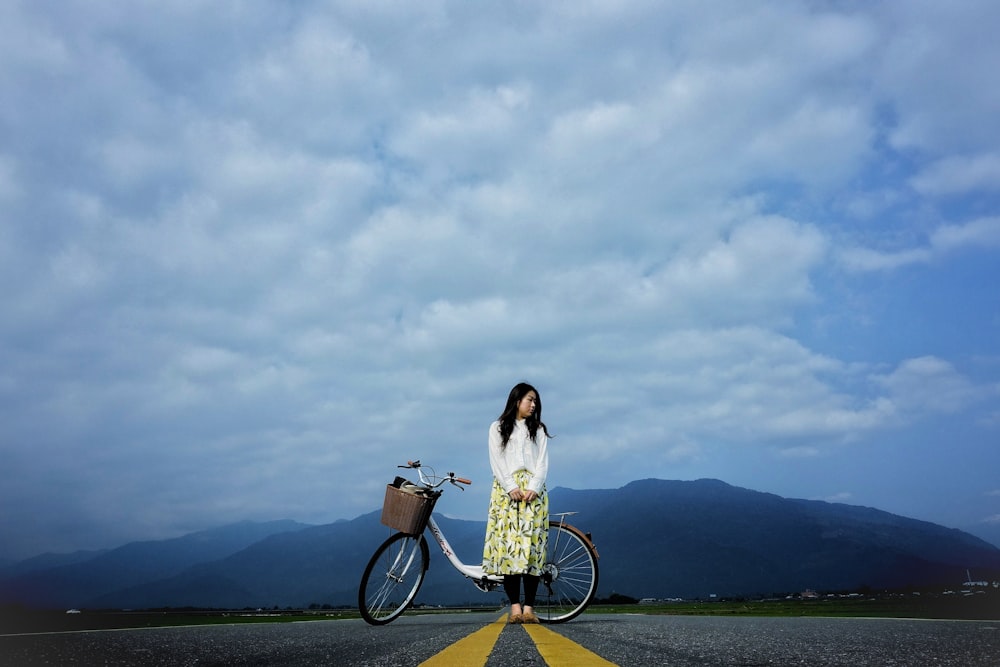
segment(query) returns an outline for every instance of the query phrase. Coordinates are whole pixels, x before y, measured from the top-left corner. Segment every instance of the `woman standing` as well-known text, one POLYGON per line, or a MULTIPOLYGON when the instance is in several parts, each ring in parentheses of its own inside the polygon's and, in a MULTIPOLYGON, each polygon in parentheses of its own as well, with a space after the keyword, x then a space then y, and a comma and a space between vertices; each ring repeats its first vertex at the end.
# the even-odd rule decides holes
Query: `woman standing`
POLYGON ((512 388, 501 417, 490 425, 488 442, 490 462, 494 479, 490 500, 482 569, 488 574, 504 575, 504 589, 511 604, 509 623, 539 623, 533 608, 546 553, 548 529, 548 498, 545 487, 548 465, 547 442, 549 435, 545 425, 541 420, 542 405, 537 389, 526 383, 521 383, 512 388), (520 597, 522 582, 524 591, 523 605, 520 597))

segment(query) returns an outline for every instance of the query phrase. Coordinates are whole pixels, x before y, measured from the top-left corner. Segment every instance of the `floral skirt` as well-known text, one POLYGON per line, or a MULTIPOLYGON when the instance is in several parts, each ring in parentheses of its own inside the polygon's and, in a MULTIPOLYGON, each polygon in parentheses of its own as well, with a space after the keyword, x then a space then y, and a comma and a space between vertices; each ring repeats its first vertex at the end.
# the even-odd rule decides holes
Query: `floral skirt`
MULTIPOLYGON (((548 495, 543 487, 537 499, 529 503, 512 501, 498 481, 494 479, 490 500, 483 557, 483 569, 485 573, 498 575, 517 574, 541 575, 546 555, 548 531, 548 495)), ((514 473, 514 477, 521 489, 525 489, 532 476, 527 471, 521 470, 514 473)))

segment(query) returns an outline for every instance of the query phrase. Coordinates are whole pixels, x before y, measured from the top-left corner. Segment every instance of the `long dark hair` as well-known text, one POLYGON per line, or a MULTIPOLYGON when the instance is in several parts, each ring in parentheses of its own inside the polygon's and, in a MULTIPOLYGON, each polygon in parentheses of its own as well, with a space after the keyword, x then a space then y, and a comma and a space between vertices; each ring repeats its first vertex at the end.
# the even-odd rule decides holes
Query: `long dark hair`
POLYGON ((523 382, 514 386, 511 390, 504 409, 499 419, 499 428, 501 436, 501 449, 505 448, 513 431, 518 414, 518 404, 528 393, 534 391, 536 398, 535 410, 525 420, 531 439, 535 441, 537 432, 540 427, 547 437, 551 437, 545 425, 541 420, 542 404, 539 392, 531 385, 523 382))

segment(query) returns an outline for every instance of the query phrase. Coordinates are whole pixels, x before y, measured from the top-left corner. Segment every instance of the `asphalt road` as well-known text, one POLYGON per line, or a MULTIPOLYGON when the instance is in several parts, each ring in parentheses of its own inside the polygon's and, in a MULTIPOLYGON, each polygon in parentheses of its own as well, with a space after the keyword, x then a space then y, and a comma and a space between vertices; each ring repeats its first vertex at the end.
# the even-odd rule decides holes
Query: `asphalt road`
MULTIPOLYGON (((567 624, 546 627, 621 667, 736 665, 954 666, 1000 666, 1000 621, 967 621, 807 618, 761 618, 627 615, 585 615, 567 624)), ((416 666, 454 643, 497 620, 498 612, 422 616, 410 614, 385 627, 372 627, 359 620, 123 630, 0 636, 0 665, 287 665, 416 666)), ((509 626, 502 630, 489 656, 486 667, 547 665, 523 627, 509 626)))

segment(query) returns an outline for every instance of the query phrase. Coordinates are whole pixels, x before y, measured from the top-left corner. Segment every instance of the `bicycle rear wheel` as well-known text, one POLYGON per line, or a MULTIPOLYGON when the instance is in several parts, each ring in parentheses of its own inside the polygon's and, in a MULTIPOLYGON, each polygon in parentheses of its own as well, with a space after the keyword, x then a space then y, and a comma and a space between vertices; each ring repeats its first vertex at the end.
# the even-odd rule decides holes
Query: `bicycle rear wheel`
POLYGON ((423 581, 429 562, 428 547, 423 535, 415 536, 397 532, 388 538, 374 553, 366 568, 360 583, 358 595, 359 611, 366 622, 375 625, 387 624, 402 614, 412 603, 423 581))
POLYGON ((543 623, 561 623, 576 617, 586 608, 596 594, 599 574, 596 551, 590 541, 578 529, 550 520, 546 561, 544 565, 534 611, 543 623))

